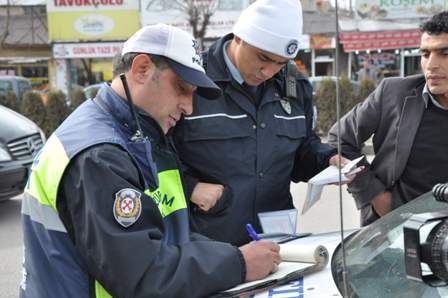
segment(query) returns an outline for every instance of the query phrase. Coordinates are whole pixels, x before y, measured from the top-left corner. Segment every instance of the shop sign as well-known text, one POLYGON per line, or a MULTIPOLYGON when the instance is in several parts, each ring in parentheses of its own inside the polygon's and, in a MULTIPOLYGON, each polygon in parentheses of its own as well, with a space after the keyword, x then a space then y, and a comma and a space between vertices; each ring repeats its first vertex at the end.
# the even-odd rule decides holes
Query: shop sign
POLYGON ((117 54, 122 52, 121 51, 123 43, 119 42, 115 43, 82 43, 60 44, 53 44, 53 57, 58 59, 63 58, 73 59, 74 58, 101 58, 112 57, 117 54))
POLYGON ((345 52, 350 52, 358 50, 392 49, 403 48, 411 48, 420 46, 421 32, 417 29, 412 30, 399 30, 389 31, 367 32, 343 32, 339 34, 340 40, 343 46, 345 52))
POLYGON ((356 12, 359 19, 374 19, 378 20, 383 19, 392 19, 415 18, 426 18, 444 10, 445 6, 445 0, 356 0, 356 12))
MULTIPOLYGON (((153 0, 141 0, 141 13, 140 17, 142 24, 142 26, 160 23, 166 23, 184 30, 191 32, 192 29, 189 23, 187 14, 184 6, 183 1, 165 0, 161 1, 153 0)), ((212 0, 204 1, 194 0, 200 5, 208 4, 213 12, 206 33, 206 37, 219 37, 231 32, 242 10, 249 5, 249 0, 212 0)))
POLYGON ((49 40, 53 42, 90 41, 125 40, 140 28, 139 15, 139 1, 109 0, 56 0, 47 2, 48 30, 49 40))
POLYGON ((97 15, 88 15, 86 16, 82 16, 75 21, 74 26, 77 31, 82 34, 89 35, 95 35, 104 34, 110 32, 114 27, 114 20, 107 16, 97 15))
POLYGON ((330 36, 322 35, 311 35, 310 40, 310 44, 311 48, 316 49, 328 49, 335 48, 335 38, 330 36))
POLYGON ((76 11, 85 10, 85 11, 100 10, 117 10, 138 9, 138 1, 111 0, 52 0, 47 2, 47 11, 50 12, 76 11))

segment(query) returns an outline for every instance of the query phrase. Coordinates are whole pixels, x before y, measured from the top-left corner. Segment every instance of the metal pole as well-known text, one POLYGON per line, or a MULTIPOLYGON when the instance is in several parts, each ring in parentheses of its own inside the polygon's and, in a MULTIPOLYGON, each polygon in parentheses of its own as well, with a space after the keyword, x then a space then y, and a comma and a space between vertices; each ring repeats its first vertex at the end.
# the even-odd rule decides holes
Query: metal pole
MULTIPOLYGON (((336 106, 337 128, 338 142, 337 146, 337 150, 339 158, 339 163, 338 167, 341 168, 340 162, 342 155, 341 156, 340 125, 340 117, 341 119, 340 110, 340 92, 339 87, 340 81, 339 77, 340 73, 339 68, 339 41, 338 2, 339 1, 335 0, 335 20, 336 44, 335 63, 335 67, 337 79, 336 84, 336 106)), ((348 277, 346 264, 346 260, 344 238, 345 238, 344 233, 343 207, 342 188, 342 177, 340 169, 339 171, 339 196, 340 218, 340 235, 341 239, 342 261, 342 275, 344 291, 344 296, 348 296, 348 288, 347 277, 348 277)))

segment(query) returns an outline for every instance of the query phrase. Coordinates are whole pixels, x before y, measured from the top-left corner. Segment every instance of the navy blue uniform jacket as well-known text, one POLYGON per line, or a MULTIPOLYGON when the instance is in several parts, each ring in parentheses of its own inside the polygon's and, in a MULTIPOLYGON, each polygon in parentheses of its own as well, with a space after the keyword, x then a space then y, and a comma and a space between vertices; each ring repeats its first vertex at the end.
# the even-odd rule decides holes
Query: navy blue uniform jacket
POLYGON ((293 208, 292 198, 290 192, 290 182, 306 181, 328 165, 328 158, 336 152, 328 145, 322 144, 312 127, 313 117, 312 88, 307 79, 297 74, 297 88, 298 98, 281 102, 283 95, 283 75, 279 74, 265 83, 261 97, 255 102, 251 97, 231 76, 225 64, 222 49, 224 42, 232 38, 231 34, 220 39, 210 48, 205 62, 207 73, 223 90, 223 95, 217 100, 208 100, 198 96, 194 98, 193 114, 183 119, 176 128, 175 135, 176 145, 181 159, 185 166, 187 192, 191 192, 197 182, 219 183, 225 185, 224 193, 216 205, 206 213, 192 205, 192 228, 212 238, 240 245, 250 240, 245 230, 245 223, 252 223, 260 231, 257 213, 261 212, 293 208))

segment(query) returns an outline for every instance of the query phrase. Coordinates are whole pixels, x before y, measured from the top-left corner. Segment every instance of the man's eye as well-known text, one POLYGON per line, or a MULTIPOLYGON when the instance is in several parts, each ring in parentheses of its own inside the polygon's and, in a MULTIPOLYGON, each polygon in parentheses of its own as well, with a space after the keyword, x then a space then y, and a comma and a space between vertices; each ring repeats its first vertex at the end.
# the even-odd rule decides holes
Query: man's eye
POLYGON ((421 52, 420 55, 421 53, 421 57, 426 58, 430 57, 429 56, 429 53, 427 52, 421 52))

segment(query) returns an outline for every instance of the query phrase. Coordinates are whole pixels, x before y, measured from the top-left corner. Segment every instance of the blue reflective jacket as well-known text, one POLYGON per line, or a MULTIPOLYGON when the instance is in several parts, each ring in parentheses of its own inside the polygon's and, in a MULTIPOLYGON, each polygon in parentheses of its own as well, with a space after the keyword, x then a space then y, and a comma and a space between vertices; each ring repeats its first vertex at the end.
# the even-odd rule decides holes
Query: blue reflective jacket
POLYGON ((24 279, 21 285, 21 297, 201 297, 238 284, 244 279, 244 264, 238 249, 228 244, 212 241, 198 235, 189 234, 188 213, 176 157, 166 140, 159 126, 147 116, 142 116, 142 126, 149 140, 141 142, 129 141, 134 133, 132 118, 126 103, 108 86, 104 86, 93 101, 88 101, 79 107, 52 135, 34 162, 23 200, 22 215, 25 250, 24 279), (133 189, 141 194, 141 214, 130 227, 122 226, 114 215, 116 197, 121 189, 133 189))

